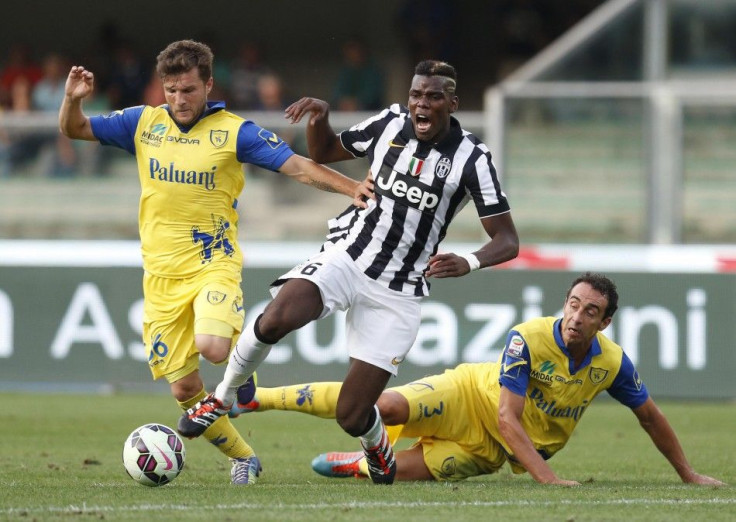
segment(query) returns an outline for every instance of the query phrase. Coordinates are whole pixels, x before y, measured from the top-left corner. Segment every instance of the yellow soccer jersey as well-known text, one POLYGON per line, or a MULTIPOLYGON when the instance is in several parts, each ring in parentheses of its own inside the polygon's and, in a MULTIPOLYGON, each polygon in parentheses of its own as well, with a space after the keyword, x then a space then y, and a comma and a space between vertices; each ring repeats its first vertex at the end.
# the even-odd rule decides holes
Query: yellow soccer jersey
MULTIPOLYGON (((530 320, 515 327, 509 333, 504 351, 500 359, 498 383, 516 394, 526 396, 522 424, 539 453, 546 459, 564 447, 585 411, 596 396, 604 390, 631 409, 643 404, 648 399, 648 393, 630 360, 619 346, 599 332, 594 339, 592 347, 580 367, 576 368, 563 342, 560 330, 561 320, 551 317, 530 320)), ((497 413, 494 421, 488 427, 509 453, 510 449, 498 433, 497 413)), ((514 460, 511 454, 509 458, 513 466, 514 460)))
POLYGON ((162 277, 181 278, 190 277, 207 268, 215 266, 240 273, 243 258, 237 242, 238 232, 237 200, 244 186, 243 162, 253 163, 271 170, 277 170, 293 153, 288 146, 274 134, 225 110, 222 103, 210 102, 203 116, 190 127, 180 127, 170 116, 166 105, 157 107, 143 106, 130 108, 104 116, 90 118, 94 134, 102 144, 117 146, 129 151, 136 157, 141 187, 139 214, 139 229, 145 271, 162 277))

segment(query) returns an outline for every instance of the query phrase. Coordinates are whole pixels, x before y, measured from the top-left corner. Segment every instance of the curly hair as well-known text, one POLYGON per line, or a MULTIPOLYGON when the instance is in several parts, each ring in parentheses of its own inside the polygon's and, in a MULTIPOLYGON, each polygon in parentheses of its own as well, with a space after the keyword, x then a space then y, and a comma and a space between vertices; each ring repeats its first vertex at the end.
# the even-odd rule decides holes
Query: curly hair
POLYGON ((199 77, 206 82, 212 75, 212 71, 214 56, 209 46, 203 43, 191 40, 181 40, 169 44, 157 57, 156 72, 162 78, 172 75, 177 75, 185 73, 195 68, 198 70, 199 77))

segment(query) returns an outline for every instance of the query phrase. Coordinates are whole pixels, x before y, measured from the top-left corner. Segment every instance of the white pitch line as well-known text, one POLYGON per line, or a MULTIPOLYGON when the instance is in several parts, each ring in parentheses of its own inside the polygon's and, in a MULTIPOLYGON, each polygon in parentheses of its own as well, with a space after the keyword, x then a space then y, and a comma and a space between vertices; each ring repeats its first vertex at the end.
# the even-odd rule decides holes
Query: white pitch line
POLYGON ((736 498, 712 498, 710 499, 624 499, 602 500, 517 501, 430 502, 355 502, 298 504, 275 503, 262 504, 248 503, 201 505, 160 505, 103 506, 73 505, 62 507, 32 508, 9 508, 0 510, 2 514, 13 515, 36 513, 57 513, 136 512, 173 511, 185 511, 193 509, 216 511, 249 508, 253 509, 314 510, 329 508, 342 508, 346 509, 363 508, 391 508, 458 507, 543 507, 559 505, 578 506, 627 505, 725 505, 736 504, 736 498))

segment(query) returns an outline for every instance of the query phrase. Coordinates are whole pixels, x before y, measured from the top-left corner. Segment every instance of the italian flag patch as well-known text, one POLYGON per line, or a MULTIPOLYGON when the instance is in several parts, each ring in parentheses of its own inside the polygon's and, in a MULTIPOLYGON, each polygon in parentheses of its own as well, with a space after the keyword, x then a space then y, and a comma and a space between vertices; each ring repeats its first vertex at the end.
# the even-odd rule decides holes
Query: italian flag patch
POLYGON ((409 166, 409 172, 412 176, 416 177, 420 175, 424 160, 421 160, 415 157, 412 157, 409 166))

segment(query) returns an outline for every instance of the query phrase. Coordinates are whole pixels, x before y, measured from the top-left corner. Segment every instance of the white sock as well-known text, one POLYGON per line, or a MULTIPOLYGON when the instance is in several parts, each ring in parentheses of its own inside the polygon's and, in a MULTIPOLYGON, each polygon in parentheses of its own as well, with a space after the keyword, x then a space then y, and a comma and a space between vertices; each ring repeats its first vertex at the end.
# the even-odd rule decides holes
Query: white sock
POLYGON ((359 437, 364 447, 369 448, 377 446, 381 443, 383 433, 385 429, 377 406, 374 406, 376 413, 376 418, 374 424, 368 430, 368 431, 359 437))
POLYGON ((225 406, 233 403, 236 397, 236 392, 239 387, 244 384, 270 352, 271 346, 258 340, 254 332, 255 320, 246 326, 230 355, 223 379, 218 385, 215 391, 215 397, 222 401, 225 406))

